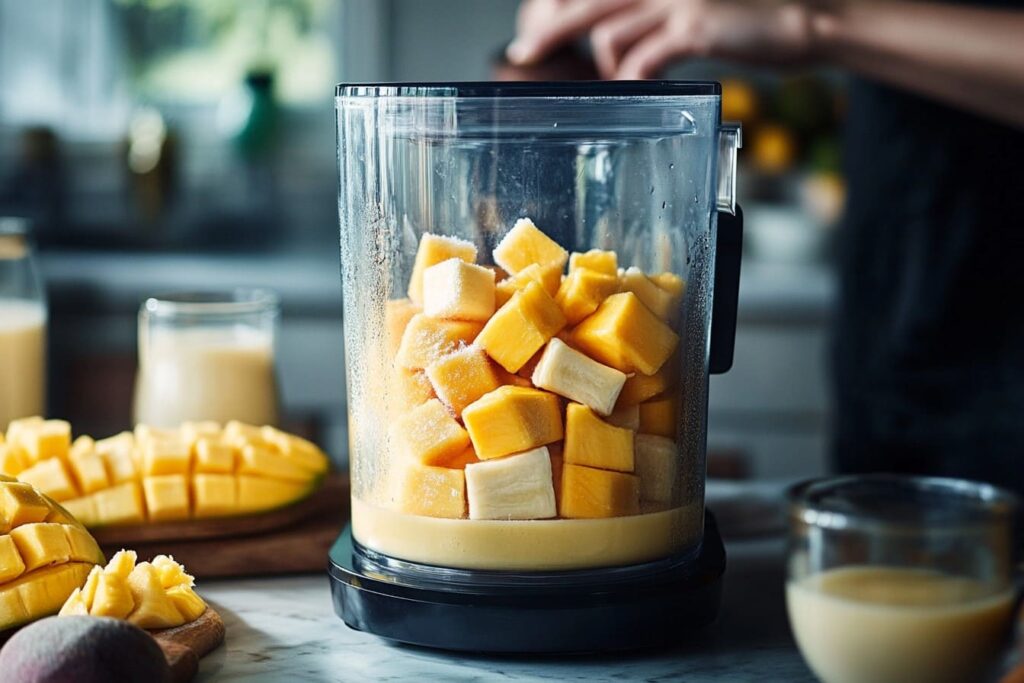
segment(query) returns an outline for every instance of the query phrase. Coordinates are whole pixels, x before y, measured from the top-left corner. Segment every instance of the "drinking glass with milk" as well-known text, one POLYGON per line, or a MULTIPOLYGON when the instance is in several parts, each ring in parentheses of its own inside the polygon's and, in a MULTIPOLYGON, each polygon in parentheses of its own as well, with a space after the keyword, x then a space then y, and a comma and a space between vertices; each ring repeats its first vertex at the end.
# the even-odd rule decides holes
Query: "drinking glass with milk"
POLYGON ((47 308, 29 237, 27 220, 18 218, 0 218, 0 430, 4 430, 12 419, 44 414, 46 394, 46 344, 47 308))
POLYGON ((211 420, 225 422, 232 419, 259 425, 276 425, 278 418, 278 390, 274 358, 275 336, 279 307, 277 297, 268 290, 239 289, 228 292, 180 294, 148 298, 139 311, 138 349, 139 365, 136 379, 134 421, 160 427, 174 427, 185 421, 211 420))
POLYGON ((866 475, 816 480, 795 486, 790 493, 790 550, 786 596, 791 627, 802 654, 812 670, 825 683, 883 683, 983 681, 992 673, 1009 631, 1014 606, 1012 525, 1017 502, 1013 495, 989 485, 954 479, 866 475))

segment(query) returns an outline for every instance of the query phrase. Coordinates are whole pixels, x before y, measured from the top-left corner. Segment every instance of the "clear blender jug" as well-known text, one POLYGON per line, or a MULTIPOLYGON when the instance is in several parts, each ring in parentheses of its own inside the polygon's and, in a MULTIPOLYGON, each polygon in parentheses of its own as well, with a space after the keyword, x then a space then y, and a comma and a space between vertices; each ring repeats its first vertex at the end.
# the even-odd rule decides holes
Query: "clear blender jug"
MULTIPOLYGON (((546 591, 562 600, 573 585, 573 619, 583 619, 610 582, 622 589, 623 609, 664 609, 632 592, 639 583, 692 581, 719 543, 705 538, 704 493, 708 372, 725 370, 731 362, 739 252, 739 222, 734 215, 736 128, 721 125, 718 83, 638 82, 631 83, 342 85, 337 90, 339 196, 352 485, 352 532, 331 553, 338 613, 351 625, 399 640, 459 649, 566 650, 650 644, 649 626, 613 643, 576 626, 577 638, 509 637, 509 618, 536 625, 546 591), (423 601, 457 609, 463 596, 519 591, 531 608, 488 625, 453 612, 467 637, 444 636, 406 609, 397 631, 394 619, 374 619, 366 587, 375 580, 423 601)), ((714 614, 706 603, 692 605, 694 624, 714 614)), ((653 624, 668 614, 642 616, 653 624)))

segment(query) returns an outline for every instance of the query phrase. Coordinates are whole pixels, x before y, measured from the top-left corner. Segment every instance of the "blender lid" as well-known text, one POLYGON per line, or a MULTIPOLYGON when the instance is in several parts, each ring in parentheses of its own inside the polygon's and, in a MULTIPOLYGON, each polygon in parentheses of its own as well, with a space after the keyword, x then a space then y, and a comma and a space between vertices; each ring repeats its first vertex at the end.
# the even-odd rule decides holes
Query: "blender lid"
POLYGON ((721 96, 720 83, 711 81, 647 80, 643 81, 577 81, 519 82, 483 81, 449 82, 341 83, 336 86, 336 97, 460 97, 464 98, 537 97, 565 98, 572 97, 653 97, 706 96, 721 96))

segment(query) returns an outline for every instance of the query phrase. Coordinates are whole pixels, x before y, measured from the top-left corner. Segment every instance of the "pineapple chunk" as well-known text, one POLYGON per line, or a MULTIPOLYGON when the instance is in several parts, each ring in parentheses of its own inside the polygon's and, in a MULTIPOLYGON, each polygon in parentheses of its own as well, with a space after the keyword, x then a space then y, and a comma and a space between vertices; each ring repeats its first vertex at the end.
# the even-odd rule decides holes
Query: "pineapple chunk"
POLYGON ((647 434, 639 434, 634 438, 636 473, 640 480, 640 500, 671 505, 673 498, 673 491, 678 474, 679 452, 673 439, 647 434))
POLYGON ((154 437, 147 439, 143 448, 142 469, 144 476, 156 476, 168 474, 187 474, 190 470, 191 454, 190 449, 186 443, 175 435, 169 438, 154 437))
POLYGON ((463 410, 462 417, 477 455, 481 459, 486 460, 533 449, 562 439, 563 429, 559 398, 553 394, 535 389, 505 385, 487 394, 463 410))
POLYGON ((236 479, 232 474, 198 473, 193 476, 192 483, 192 496, 194 503, 194 513, 196 517, 208 517, 228 515, 236 511, 237 499, 236 479))
POLYGON ((562 282, 555 298, 570 325, 575 325, 593 313, 606 298, 619 291, 619 282, 618 277, 583 268, 572 269, 568 277, 562 282))
POLYGON ((560 273, 564 267, 568 258, 568 253, 556 242, 539 230, 529 218, 523 218, 516 221, 513 227, 502 239, 494 249, 492 254, 494 262, 513 276, 533 263, 544 267, 556 267, 560 273))
POLYGON ((6 583, 22 574, 25 570, 25 565, 12 537, 8 535, 0 535, 0 584, 6 583))
POLYGON ((551 461, 547 448, 543 446, 523 453, 467 465, 465 469, 465 476, 470 519, 542 519, 556 516, 557 512, 552 478, 551 461))
POLYGON ((566 321, 559 307, 538 283, 529 283, 527 287, 513 296, 486 324, 477 339, 477 343, 500 365, 509 372, 515 373, 558 332, 565 326, 566 321))
POLYGON ((573 346, 599 361, 627 373, 638 372, 652 376, 667 361, 677 346, 679 338, 665 323, 660 320, 630 291, 609 296, 592 315, 582 321, 572 332, 573 346))
POLYGON ((636 373, 627 378, 617 402, 618 407, 638 404, 666 391, 671 386, 670 375, 671 363, 666 363, 655 373, 651 375, 645 375, 641 373, 636 373))
POLYGON ((613 426, 603 421, 589 407, 576 403, 570 403, 567 408, 564 447, 564 458, 566 463, 625 472, 632 472, 634 468, 634 457, 633 434, 631 430, 613 426))
POLYGON ((164 588, 161 584, 159 574, 154 566, 146 561, 136 565, 127 579, 127 584, 134 603, 134 608, 127 618, 128 622, 145 629, 169 628, 181 625, 185 620, 168 597, 164 588))
POLYGON ((605 418, 605 421, 614 426, 635 431, 639 430, 639 407, 636 405, 617 406, 610 415, 605 418))
POLYGON ((566 518, 604 518, 639 514, 639 478, 633 475, 565 463, 563 467, 559 514, 566 518))
POLYGON ((673 439, 677 436, 677 420, 676 401, 674 396, 667 396, 639 404, 639 418, 640 424, 638 432, 646 434, 652 434, 673 439))
POLYGON ((103 460, 95 451, 95 443, 89 436, 80 436, 73 443, 68 458, 70 467, 79 488, 83 493, 87 494, 111 486, 103 460))
POLYGON ((62 460, 57 458, 40 460, 19 474, 19 479, 35 487, 42 493, 59 502, 77 497, 79 494, 62 460))
POLYGON ((573 349, 557 338, 551 338, 532 376, 532 381, 534 385, 586 405, 603 415, 609 415, 614 408, 618 396, 626 379, 626 374, 602 364, 573 349))
POLYGON ((10 536, 13 540, 24 563, 26 573, 43 566, 68 562, 71 558, 71 548, 63 525, 51 523, 34 523, 23 525, 10 530, 10 536))
POLYGON ((405 457, 425 465, 438 465, 460 454, 470 443, 470 438, 466 431, 448 412, 442 403, 437 399, 431 399, 400 418, 393 424, 391 432, 393 447, 405 457))
POLYGON ((206 610, 206 604, 188 585, 177 585, 167 588, 167 596, 175 607, 183 619, 183 623, 189 623, 199 618, 206 610))
POLYGON ((6 482, 0 488, 0 533, 7 533, 10 529, 27 524, 41 522, 50 514, 50 507, 38 492, 28 483, 16 482, 6 482))
POLYGON ((570 255, 569 262, 569 271, 570 277, 576 269, 586 269, 614 277, 618 280, 618 271, 617 254, 613 251, 607 251, 596 249, 592 249, 583 253, 575 252, 570 255))
POLYGON ((423 276, 424 289, 423 296, 423 311, 425 315, 436 318, 478 321, 486 321, 495 312, 495 287, 494 272, 484 267, 462 261, 455 257, 426 269, 423 276))
POLYGON ((500 308, 518 291, 524 289, 532 281, 542 285, 547 293, 551 296, 555 296, 561 284, 561 269, 555 266, 543 267, 537 264, 531 264, 518 273, 503 280, 496 285, 495 296, 496 307, 500 308))
POLYGON ((487 355, 479 347, 471 346, 458 350, 435 361, 426 368, 426 375, 436 395, 457 417, 461 417, 463 409, 499 386, 499 380, 487 355))
POLYGON ((424 272, 430 267, 452 258, 457 258, 468 263, 475 263, 477 255, 477 249, 472 243, 453 237, 425 233, 421 237, 408 287, 408 297, 413 303, 423 304, 424 272))
POLYGON ((149 476, 143 478, 143 488, 149 520, 155 522, 186 519, 189 515, 189 482, 187 476, 183 474, 173 474, 171 475, 149 476))
POLYGON ((46 420, 18 436, 20 443, 26 451, 30 462, 36 463, 51 458, 65 459, 69 452, 71 441, 71 428, 68 422, 61 420, 46 420))
POLYGON ((633 293, 656 315, 663 320, 668 320, 673 318, 676 311, 673 307, 674 302, 677 306, 679 301, 668 292, 660 287, 638 268, 632 267, 625 270, 621 278, 621 290, 633 293))
POLYGON ((397 496, 399 510, 409 514, 456 519, 465 517, 465 478, 463 470, 424 465, 417 463, 407 463, 400 478, 400 486, 397 496))
POLYGON ((413 316, 422 311, 422 307, 406 298, 387 301, 385 305, 385 319, 387 358, 394 358, 398 351, 400 343, 406 328, 413 316))
POLYGON ((484 327, 480 322, 439 320, 427 316, 421 313, 413 316, 405 330, 396 358, 397 365, 409 369, 423 369, 435 360, 455 350, 461 345, 471 344, 484 327))
POLYGON ((206 437, 204 436, 197 439, 193 447, 194 455, 194 472, 199 473, 230 473, 234 471, 235 461, 235 448, 221 442, 219 438, 206 437))
POLYGON ((103 572, 97 576, 97 583, 93 599, 89 605, 89 613, 93 616, 101 616, 122 619, 126 619, 135 607, 135 602, 131 592, 126 582, 126 577, 121 577, 113 573, 103 572))

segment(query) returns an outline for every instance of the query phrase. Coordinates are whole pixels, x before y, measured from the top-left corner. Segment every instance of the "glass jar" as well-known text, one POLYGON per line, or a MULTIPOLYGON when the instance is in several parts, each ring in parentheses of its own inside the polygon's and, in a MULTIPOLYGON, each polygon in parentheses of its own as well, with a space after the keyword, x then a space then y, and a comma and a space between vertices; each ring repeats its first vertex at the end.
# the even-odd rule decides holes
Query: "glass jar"
POLYGON ((279 311, 278 299, 272 292, 256 289, 237 289, 229 292, 189 293, 148 298, 141 307, 138 322, 139 364, 136 381, 134 416, 136 422, 167 428, 176 427, 185 421, 211 420, 222 422, 237 420, 258 425, 276 425, 278 420, 278 389, 275 367, 275 337, 279 311))
POLYGON ((0 432, 12 419, 45 414, 46 390, 46 350, 47 306, 30 239, 28 222, 20 218, 0 218, 0 432))
POLYGON ((984 679, 1008 631, 1015 600, 1012 578, 1012 529, 1016 498, 990 485, 953 479, 866 475, 816 480, 799 485, 790 492, 790 540, 787 599, 790 622, 799 647, 813 672, 826 683, 900 683, 908 681, 953 682, 984 679))
POLYGON ((732 212, 737 128, 722 127, 717 83, 485 83, 339 86, 336 100, 341 183, 339 196, 352 483, 352 531, 357 545, 373 553, 415 563, 470 570, 562 570, 634 565, 695 552, 702 538, 710 322, 719 209, 732 212))

